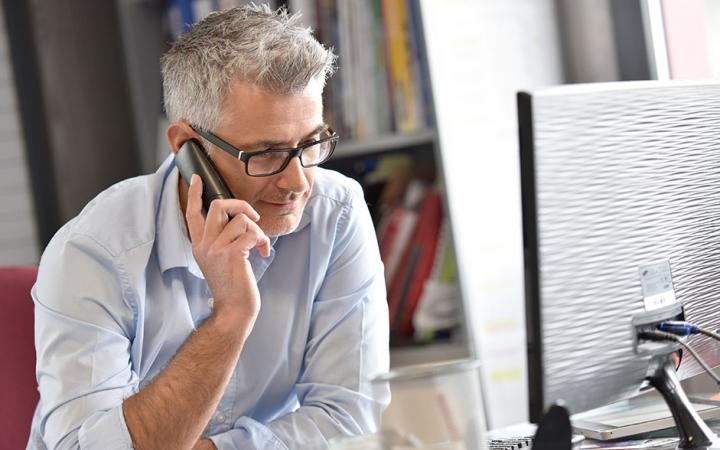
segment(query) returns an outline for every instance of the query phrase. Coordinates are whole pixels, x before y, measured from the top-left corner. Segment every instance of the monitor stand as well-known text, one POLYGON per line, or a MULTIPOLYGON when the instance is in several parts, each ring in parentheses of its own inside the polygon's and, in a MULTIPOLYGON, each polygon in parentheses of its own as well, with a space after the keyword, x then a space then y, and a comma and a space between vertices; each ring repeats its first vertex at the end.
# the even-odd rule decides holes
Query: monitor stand
POLYGON ((658 390, 665 400, 674 418, 680 439, 677 449, 690 450, 720 450, 720 439, 714 434, 692 406, 677 377, 675 365, 669 355, 656 356, 655 364, 651 364, 651 371, 647 378, 651 385, 658 390))

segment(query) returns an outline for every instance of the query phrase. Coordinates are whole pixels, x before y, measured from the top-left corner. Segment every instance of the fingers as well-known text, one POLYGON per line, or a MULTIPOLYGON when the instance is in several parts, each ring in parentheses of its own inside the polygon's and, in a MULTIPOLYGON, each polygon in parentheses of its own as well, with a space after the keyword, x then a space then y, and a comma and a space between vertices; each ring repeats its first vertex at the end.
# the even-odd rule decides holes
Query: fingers
POLYGON ((270 240, 256 223, 244 214, 239 214, 231 219, 213 245, 216 250, 231 245, 237 250, 244 252, 249 252, 252 248, 257 247, 261 255, 268 256, 270 251, 270 240))
POLYGON ((205 219, 202 213, 202 195, 203 185, 202 180, 197 174, 193 174, 188 192, 188 196, 186 208, 186 219, 190 236, 192 242, 199 242, 202 238, 205 226, 205 219))
POLYGON ((260 231, 251 230, 239 236, 228 248, 231 252, 240 252, 247 253, 253 248, 257 248, 259 253, 264 257, 270 256, 270 242, 268 237, 260 231))
POLYGON ((235 215, 243 214, 250 218, 253 222, 257 222, 260 218, 260 216, 247 202, 235 200, 226 208, 227 213, 232 217, 237 216, 235 215))
POLYGON ((242 216, 249 218, 253 222, 259 220, 259 214, 245 201, 234 199, 227 199, 225 200, 215 200, 212 202, 206 217, 206 221, 203 239, 206 242, 214 242, 223 231, 232 218, 242 216))
POLYGON ((269 237, 267 236, 255 222, 251 222, 251 227, 254 231, 255 241, 250 243, 253 245, 250 248, 256 247, 261 256, 266 257, 270 256, 270 251, 271 245, 269 237))
POLYGON ((266 257, 270 256, 270 250, 271 246, 269 237, 263 233, 262 234, 262 240, 257 242, 255 244, 261 256, 266 257))
POLYGON ((270 253, 270 243, 269 239, 256 223, 261 216, 245 201, 235 199, 213 200, 205 217, 202 212, 202 192, 203 186, 202 179, 195 173, 191 178, 186 209, 186 219, 191 240, 193 244, 207 249, 211 247, 217 249, 230 245, 240 251, 247 252, 256 247, 262 256, 267 257, 270 253))
POLYGON ((222 207, 220 200, 215 200, 211 202, 209 210, 207 212, 204 232, 202 238, 204 243, 214 243, 218 236, 229 222, 230 218, 226 211, 222 207))

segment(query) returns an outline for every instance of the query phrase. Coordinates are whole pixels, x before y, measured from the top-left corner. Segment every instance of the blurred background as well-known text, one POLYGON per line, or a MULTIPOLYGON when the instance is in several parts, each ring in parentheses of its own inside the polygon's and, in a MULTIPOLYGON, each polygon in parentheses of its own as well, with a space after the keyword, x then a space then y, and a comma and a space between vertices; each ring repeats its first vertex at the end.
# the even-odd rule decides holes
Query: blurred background
MULTIPOLYGON (((302 12, 304 23, 340 56, 338 72, 327 85, 325 103, 327 120, 342 136, 333 160, 327 166, 361 181, 376 225, 388 287, 394 366, 471 355, 478 335, 510 330, 522 344, 521 319, 474 323, 470 318, 482 314, 469 300, 474 293, 458 268, 472 264, 461 253, 478 253, 467 237, 493 220, 494 208, 470 217, 463 212, 474 199, 487 197, 511 206, 517 219, 519 204, 514 91, 539 85, 633 80, 708 79, 720 76, 720 0, 295 0, 268 4, 302 12), (477 163, 478 153, 485 171, 511 175, 497 188, 471 184, 474 174, 463 168, 477 163), (466 145, 445 145, 450 134, 463 134, 466 145), (477 89, 470 104, 454 81, 459 79, 462 89, 477 89)), ((210 12, 246 3, 239 0, 3 0, 0 34, 0 265, 37 265, 43 249, 55 232, 99 192, 122 179, 152 172, 169 153, 164 134, 167 123, 163 113, 159 59, 177 36, 210 12)), ((493 382, 522 379, 524 369, 512 366, 489 375, 493 382)), ((522 273, 519 277, 512 304, 522 304, 522 273)), ((512 238, 522 245, 518 230, 512 238)), ((504 312, 517 313, 506 303, 504 312)))

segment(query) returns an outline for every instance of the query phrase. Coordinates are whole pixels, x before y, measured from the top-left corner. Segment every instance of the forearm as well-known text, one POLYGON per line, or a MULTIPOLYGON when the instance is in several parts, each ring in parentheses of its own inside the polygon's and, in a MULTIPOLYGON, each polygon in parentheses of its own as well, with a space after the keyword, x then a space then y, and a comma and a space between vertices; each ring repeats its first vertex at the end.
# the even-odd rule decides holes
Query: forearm
MULTIPOLYGON (((337 388, 334 392, 323 393, 323 400, 310 400, 298 409, 270 422, 260 422, 248 416, 241 417, 234 424, 231 430, 211 436, 218 450, 244 449, 267 450, 275 450, 291 448, 310 448, 314 449, 327 448, 330 440, 336 438, 361 435, 376 432, 378 428, 380 415, 384 404, 359 394, 337 388)), ((325 391, 325 385, 321 389, 325 391)))
POLYGON ((187 225, 193 249, 193 255, 202 271, 215 300, 214 313, 183 346, 169 365, 153 382, 123 403, 124 417, 135 448, 139 450, 162 449, 190 449, 195 445, 217 406, 237 364, 241 351, 259 313, 260 299, 256 280, 248 258, 250 251, 256 247, 262 256, 270 255, 270 241, 257 224, 260 215, 245 201, 230 199, 213 201, 205 215, 202 211, 202 179, 193 174, 184 207, 187 225))
POLYGON ((219 402, 236 365, 250 328, 228 317, 213 315, 191 336, 165 370, 151 383, 139 392, 124 401, 123 412, 134 446, 138 450, 173 448, 190 450, 197 441, 219 402))

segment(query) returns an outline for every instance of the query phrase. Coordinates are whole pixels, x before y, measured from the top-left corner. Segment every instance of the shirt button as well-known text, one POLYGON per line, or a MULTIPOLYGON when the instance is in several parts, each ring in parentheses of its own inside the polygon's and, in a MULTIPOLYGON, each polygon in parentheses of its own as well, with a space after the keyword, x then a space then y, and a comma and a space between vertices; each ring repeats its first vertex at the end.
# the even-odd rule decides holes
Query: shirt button
POLYGON ((222 413, 221 413, 216 416, 216 421, 219 423, 224 423, 226 419, 226 416, 222 413))
POLYGON ((210 297, 208 300, 208 307, 211 309, 213 309, 214 303, 214 298, 210 297))

